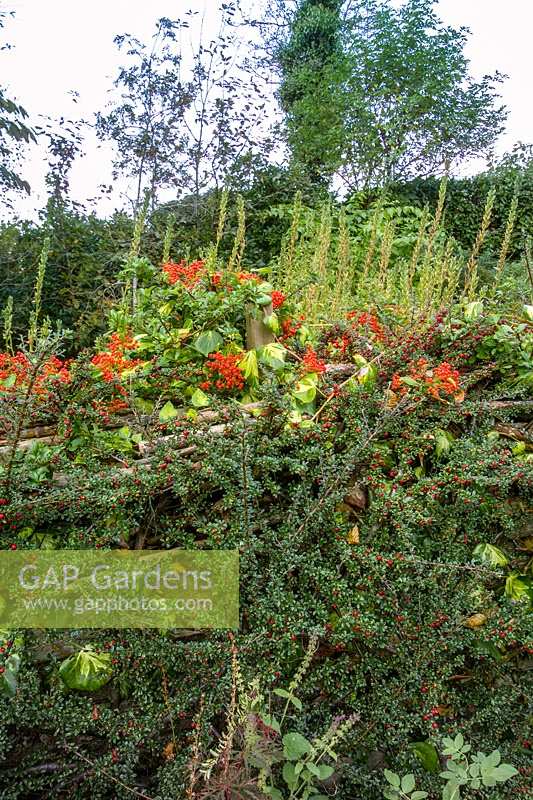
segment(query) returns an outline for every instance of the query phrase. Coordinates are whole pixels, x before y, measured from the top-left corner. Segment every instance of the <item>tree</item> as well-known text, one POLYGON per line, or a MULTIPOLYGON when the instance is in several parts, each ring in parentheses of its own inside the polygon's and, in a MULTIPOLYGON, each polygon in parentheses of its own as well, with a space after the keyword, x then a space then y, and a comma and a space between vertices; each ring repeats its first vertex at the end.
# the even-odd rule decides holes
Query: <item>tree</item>
MULTIPOLYGON (((187 185, 191 192, 192 212, 200 224, 199 208, 203 194, 212 189, 221 189, 238 166, 244 156, 252 157, 263 152, 266 147, 262 132, 265 106, 257 81, 240 58, 241 47, 236 37, 226 30, 227 20, 223 18, 221 30, 215 38, 206 43, 201 42, 192 54, 192 65, 190 82, 193 97, 190 112, 185 118, 188 140, 186 151, 188 180, 187 185)), ((223 8, 226 15, 233 13, 233 5, 228 2, 223 8)))
MULTIPOLYGON (((48 169, 45 179, 49 194, 48 207, 53 206, 57 209, 65 208, 69 205, 76 207, 81 205, 69 198, 70 182, 70 173, 75 160, 82 154, 83 144, 83 128, 87 123, 83 120, 72 120, 61 117, 57 120, 47 119, 44 125, 37 129, 39 134, 47 140, 48 160, 48 169)), ((74 92, 74 103, 78 95, 74 92)))
POLYGON ((185 79, 182 72, 183 60, 176 34, 179 29, 189 27, 189 21, 160 20, 150 48, 127 34, 114 39, 119 47, 127 46, 127 55, 134 61, 130 66, 121 68, 114 86, 122 91, 108 114, 97 114, 97 130, 100 138, 114 141, 116 146, 115 175, 125 174, 136 181, 135 207, 148 188, 154 210, 161 189, 174 189, 179 197, 188 194, 194 215, 199 219, 198 211, 202 194, 213 188, 221 188, 234 163, 248 152, 257 152, 263 150, 264 102, 256 79, 245 64, 245 49, 228 28, 237 4, 229 0, 222 7, 221 27, 218 36, 207 42, 200 41, 185 60, 191 63, 185 79))
POLYGON ((126 53, 133 61, 132 65, 121 67, 114 84, 120 92, 108 114, 98 113, 96 127, 99 138, 115 141, 114 177, 123 174, 135 180, 134 204, 137 209, 145 191, 149 190, 153 207, 161 187, 180 184, 179 156, 186 144, 183 123, 184 115, 192 100, 189 86, 180 81, 181 54, 178 47, 177 32, 188 24, 163 18, 158 21, 150 47, 127 34, 114 37, 119 49, 126 47, 126 53))
POLYGON ((294 164, 299 165, 312 184, 321 185, 328 182, 340 158, 342 119, 338 112, 340 77, 344 71, 345 59, 342 46, 342 23, 341 10, 344 0, 302 0, 291 19, 289 36, 276 47, 276 55, 280 65, 282 77, 279 92, 279 99, 287 120, 287 138, 294 164), (327 133, 327 147, 323 136, 327 133))
MULTIPOLYGON (((18 166, 20 159, 20 146, 26 143, 35 142, 36 138, 34 133, 27 123, 28 115, 24 108, 5 94, 5 89, 0 86, 0 189, 4 190, 2 194, 2 200, 5 204, 10 205, 9 201, 4 192, 13 190, 30 194, 30 187, 27 181, 20 176, 18 166)), ((8 13, 0 11, 0 29, 4 28, 4 21, 8 13)), ((6 49, 10 45, 3 45, 0 49, 6 49)))
POLYGON ((394 7, 390 0, 353 0, 341 7, 333 0, 300 0, 284 34, 284 44, 278 50, 278 65, 281 77, 280 98, 287 115, 288 138, 293 159, 305 162, 317 160, 316 172, 329 176, 335 172, 351 190, 436 173, 465 159, 487 153, 504 127, 507 112, 498 103, 497 85, 504 78, 498 72, 476 81, 468 74, 468 62, 463 52, 469 30, 444 25, 434 10, 435 0, 407 0, 401 8, 394 7))

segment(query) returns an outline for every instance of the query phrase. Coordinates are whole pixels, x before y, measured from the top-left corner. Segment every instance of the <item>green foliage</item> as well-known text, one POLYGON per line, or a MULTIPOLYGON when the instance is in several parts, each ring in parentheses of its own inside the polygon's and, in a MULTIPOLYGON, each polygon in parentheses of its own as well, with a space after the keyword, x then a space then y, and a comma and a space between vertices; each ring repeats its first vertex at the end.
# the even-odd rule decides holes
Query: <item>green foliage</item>
MULTIPOLYGON (((496 749, 489 755, 480 752, 470 757, 471 746, 464 743, 463 735, 459 732, 454 738, 444 737, 442 754, 449 757, 446 763, 447 770, 440 773, 440 777, 447 781, 442 790, 442 800, 458 800, 461 796, 461 787, 467 787, 477 791, 482 787, 493 787, 499 782, 505 782, 519 773, 511 764, 501 764, 500 752, 496 749)), ((402 778, 386 769, 384 774, 389 786, 384 791, 384 797, 388 800, 398 800, 402 799, 419 800, 428 796, 426 791, 415 791, 415 778, 413 774, 407 774, 402 778)))
POLYGON ((73 656, 63 661, 59 668, 58 673, 65 686, 70 689, 84 691, 96 691, 106 684, 112 677, 111 655, 107 653, 101 654, 94 653, 90 648, 85 648, 73 656))
POLYGON ((29 222, 5 223, 0 227, 0 262, 4 279, 0 292, 0 300, 4 306, 8 296, 13 295, 14 307, 12 334, 15 346, 28 329, 29 316, 40 255, 46 238, 50 240, 45 279, 42 291, 41 310, 42 318, 61 319, 65 327, 73 330, 72 346, 76 351, 90 343, 105 326, 105 315, 111 304, 119 295, 116 284, 117 275, 129 250, 132 234, 132 222, 124 215, 117 215, 110 220, 100 220, 93 216, 57 207, 41 225, 29 222))
POLYGON ((445 26, 436 13, 433 0, 410 0, 397 8, 391 3, 362 0, 343 9, 340 2, 303 1, 298 5, 290 21, 289 33, 276 52, 282 75, 280 98, 287 115, 288 137, 294 158, 302 163, 316 184, 337 172, 348 187, 359 189, 387 185, 390 181, 406 180, 416 175, 432 175, 463 159, 487 152, 503 128, 506 112, 498 104, 497 85, 502 79, 502 75, 486 76, 478 82, 469 76, 464 50, 467 39, 466 29, 445 26))
MULTIPOLYGON (((6 96, 5 89, 0 86, 0 188, 2 192, 0 202, 9 206, 9 192, 13 190, 30 194, 30 187, 27 181, 21 177, 17 163, 20 159, 21 146, 36 142, 35 131, 27 124, 28 115, 25 109, 18 103, 6 96)), ((9 13, 0 10, 0 32, 4 26, 5 18, 9 13)))
POLYGON ((185 146, 184 116, 193 99, 189 87, 178 79, 182 55, 176 46, 182 24, 164 17, 158 21, 150 45, 145 45, 131 35, 121 35, 114 38, 119 49, 124 48, 131 63, 120 68, 115 84, 118 96, 110 110, 97 116, 97 134, 103 140, 111 140, 116 144, 115 175, 124 174, 135 180, 135 202, 137 208, 145 189, 149 191, 154 205, 160 188, 170 184, 179 185, 184 173, 179 168, 180 157, 185 146))
MULTIPOLYGON (((495 189, 495 199, 487 243, 489 251, 496 259, 502 244, 508 216, 515 194, 517 198, 516 221, 510 237, 508 257, 512 262, 522 257, 524 248, 524 235, 530 230, 533 223, 533 203, 532 178, 533 163, 529 147, 516 149, 489 170, 469 178, 449 178, 447 189, 446 210, 442 225, 466 251, 471 248, 481 224, 483 208, 490 189, 495 189)), ((408 182, 393 184, 388 188, 388 195, 397 202, 422 207, 427 204, 431 207, 436 206, 439 183, 437 179, 420 177, 408 182)))
MULTIPOLYGON (((295 694, 311 664, 318 640, 311 638, 302 662, 287 690, 278 688, 266 699, 259 675, 245 686, 234 647, 232 663, 232 699, 226 713, 226 728, 217 747, 203 763, 198 771, 202 778, 198 782, 196 770, 193 766, 191 789, 206 797, 215 796, 221 792, 239 796, 239 787, 249 785, 251 793, 243 796, 270 797, 274 800, 291 800, 304 799, 322 800, 326 796, 320 793, 323 784, 334 776, 338 755, 333 748, 348 736, 356 720, 355 716, 342 720, 333 720, 322 735, 309 739, 293 728, 299 723, 288 714, 290 705, 303 715, 303 705, 295 694), (277 718, 276 697, 286 700, 284 707, 277 718), (252 789, 255 780, 257 792, 252 789)), ((200 752, 194 758, 200 760, 200 752)))
POLYGON ((287 117, 288 141, 295 167, 301 167, 310 185, 327 185, 339 162, 342 144, 343 108, 339 103, 344 59, 341 37, 342 15, 342 2, 338 0, 301 0, 290 23, 290 33, 288 39, 279 46, 276 54, 280 65, 282 77, 279 94, 282 107, 287 117))
MULTIPOLYGON (((442 800, 460 800, 462 786, 468 787, 474 790, 478 790, 482 787, 493 787, 499 782, 504 782, 517 775, 518 771, 511 764, 501 764, 500 752, 496 749, 489 755, 479 752, 471 757, 467 755, 471 750, 471 746, 464 743, 463 735, 459 732, 454 739, 443 737, 443 755, 451 757, 446 762, 447 770, 440 773, 440 777, 445 779, 446 783, 442 790, 442 800)), ((413 774, 405 775, 401 780, 395 773, 385 770, 384 774, 391 788, 387 788, 384 792, 384 796, 389 800, 399 800, 399 798, 410 798, 410 800, 421 800, 429 794, 423 791, 415 791, 415 779, 413 774)))
MULTIPOLYGON (((408 327, 402 309, 377 308, 307 333, 315 348, 313 359, 352 365, 354 374, 340 381, 334 372, 299 374, 305 351, 297 336, 246 353, 243 307, 274 289, 263 281, 238 280, 219 265, 220 281, 233 291, 213 291, 210 274, 194 273, 198 284, 168 283, 154 267, 140 287, 133 331, 145 339, 150 368, 132 366, 140 352, 115 347, 120 339, 101 340, 94 356, 86 352, 68 366, 70 379, 62 382, 57 364, 26 409, 12 402, 28 384, 2 388, 0 418, 8 423, 2 511, 4 547, 240 549, 241 627, 230 646, 224 631, 30 631, 8 634, 13 643, 0 655, 12 696, 5 700, 0 736, 3 797, 19 800, 42 791, 60 792, 65 781, 77 779, 72 794, 79 800, 130 796, 132 788, 150 797, 186 797, 196 756, 206 769, 194 778, 200 796, 262 797, 360 796, 379 800, 388 764, 409 776, 390 784, 391 797, 441 790, 438 760, 444 754, 461 768, 448 770, 461 781, 512 779, 512 790, 524 788, 530 761, 527 663, 530 656, 530 529, 527 515, 533 496, 531 444, 517 453, 513 432, 530 405, 530 382, 517 380, 518 348, 505 346, 484 357, 501 325, 525 342, 532 322, 522 310, 479 299, 408 327), (199 387, 195 369, 210 359, 214 333, 223 338, 223 347, 243 349, 241 372, 263 405, 255 417, 229 396, 199 387), (58 436, 44 447, 19 448, 21 427, 44 421, 58 426, 58 436), (459 729, 475 749, 476 756, 446 754, 447 739, 459 729), (111 355, 125 362, 109 382, 101 374, 111 355), (440 374, 450 376, 449 392, 429 392, 440 374), (495 749, 519 774, 492 763, 495 749), (237 649, 242 681, 230 666, 233 647, 237 649), (333 747, 331 739, 349 720, 350 728, 333 747), (359 380, 367 365, 374 367, 372 381, 359 380), (108 405, 118 398, 123 404, 118 414, 108 405)), ((50 358, 39 339, 26 367, 30 375, 50 358)))
POLYGON ((442 788, 442 756, 449 756, 447 783, 495 790, 508 778, 517 792, 525 789, 530 752, 527 667, 531 656, 531 532, 528 514, 533 500, 533 449, 529 429, 533 367, 532 312, 504 268, 498 290, 465 291, 463 277, 470 256, 445 231, 447 185, 442 182, 430 211, 383 196, 369 205, 360 197, 314 209, 302 195, 254 218, 272 221, 265 253, 285 230, 281 256, 248 272, 243 233, 250 194, 233 210, 230 198, 206 197, 214 240, 197 262, 179 258, 196 233, 178 230, 171 244, 166 213, 148 215, 144 226, 121 215, 105 222, 57 207, 43 226, 6 226, 2 233, 12 243, 19 284, 32 291, 44 236, 51 236, 46 278, 41 263, 32 344, 11 352, 11 310, 6 310, 0 381, 1 463, 0 522, 5 548, 239 549, 242 627, 232 640, 225 631, 13 631, 0 646, 4 707, 0 730, 1 792, 9 800, 69 790, 76 800, 130 797, 133 790, 149 797, 260 798, 380 797, 386 779, 389 797, 420 800, 442 788), (51 286, 72 261, 78 237, 79 274, 97 274, 77 291, 95 306, 94 329, 74 319, 79 340, 93 329, 108 331, 68 363, 63 360, 64 339, 39 321, 59 314, 51 286), (472 757, 456 737, 458 752, 445 752, 459 729, 477 751, 472 757), (261 346, 248 346, 249 322, 264 327, 261 346))

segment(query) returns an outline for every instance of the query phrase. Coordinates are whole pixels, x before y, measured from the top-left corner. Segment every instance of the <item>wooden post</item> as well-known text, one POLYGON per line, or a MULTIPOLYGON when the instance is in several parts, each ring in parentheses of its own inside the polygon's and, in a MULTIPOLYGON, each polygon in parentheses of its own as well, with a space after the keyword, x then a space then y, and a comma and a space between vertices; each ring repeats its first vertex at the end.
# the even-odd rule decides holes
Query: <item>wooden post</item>
POLYGON ((260 309, 255 306, 248 306, 246 310, 246 346, 247 350, 257 349, 276 340, 273 333, 264 323, 264 319, 268 318, 273 312, 272 303, 260 309))

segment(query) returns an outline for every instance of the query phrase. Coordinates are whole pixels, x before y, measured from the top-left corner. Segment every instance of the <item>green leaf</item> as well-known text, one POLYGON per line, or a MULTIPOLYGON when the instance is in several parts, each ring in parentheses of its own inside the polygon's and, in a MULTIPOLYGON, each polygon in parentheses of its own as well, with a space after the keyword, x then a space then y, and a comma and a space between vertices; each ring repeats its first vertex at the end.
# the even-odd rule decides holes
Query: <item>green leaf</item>
POLYGON ((283 800, 283 796, 280 790, 272 786, 268 786, 263 789, 264 794, 273 799, 271 800, 283 800))
POLYGON ((208 396, 200 389, 196 389, 191 398, 192 405, 196 408, 200 408, 205 407, 210 405, 210 401, 208 396))
POLYGON ((304 404, 310 403, 316 398, 316 386, 312 379, 308 376, 297 383, 295 388, 292 393, 295 399, 304 404))
POLYGON ((442 800, 459 800, 460 796, 460 786, 455 780, 450 780, 444 787, 442 793, 442 800))
POLYGON ((443 740, 443 745, 449 750, 455 751, 454 750, 455 747, 454 740, 449 737, 444 737, 443 740))
POLYGON ((488 543, 481 543, 475 547, 473 554, 479 558, 480 560, 493 566, 504 566, 509 562, 502 550, 495 546, 488 543))
POLYGON ((517 775, 518 771, 515 767, 510 764, 502 764, 492 769, 492 776, 495 780, 499 782, 503 782, 517 775))
POLYGON ((473 321, 480 317, 483 312, 483 301, 473 301, 468 303, 465 309, 465 320, 469 321, 473 321))
POLYGON ((440 767, 439 757, 436 749, 430 741, 412 742, 411 747, 414 753, 419 760, 426 771, 433 773, 437 773, 440 767))
POLYGON ((207 356, 211 353, 218 350, 223 342, 223 337, 216 331, 204 331, 195 341, 192 346, 196 350, 205 356, 207 356))
POLYGON ((275 343, 270 343, 262 347, 259 352, 259 358, 261 362, 275 370, 282 369, 285 365, 286 349, 281 344, 274 342, 275 343))
POLYGON ((453 440, 453 438, 448 432, 438 428, 435 432, 435 438, 436 442, 435 449, 435 453, 437 457, 448 454, 451 448, 451 443, 453 440))
POLYGON ((175 407, 171 401, 167 401, 161 409, 159 413, 159 420, 162 422, 166 422, 174 418, 178 415, 178 411, 175 407))
POLYGON ((279 319, 276 313, 273 313, 268 316, 266 316, 263 320, 264 325, 275 334, 279 333, 280 329, 279 319))
POLYGON ((484 761, 486 765, 493 767, 497 767, 500 763, 501 757, 499 750, 493 750, 489 755, 485 757, 484 761))
POLYGON ((284 736, 282 740, 283 744, 284 752, 285 757, 290 760, 297 760, 311 750, 311 743, 303 736, 297 732, 290 732, 284 736))
POLYGON ((482 640, 475 640, 472 644, 472 649, 484 655, 488 655, 489 656, 497 661, 501 661, 503 657, 501 652, 498 648, 493 642, 482 640))
POLYGON ((414 774, 406 774, 401 781, 401 789, 405 794, 409 794, 415 787, 415 781, 414 774))
POLYGON ((0 382, 3 386, 7 388, 11 388, 15 385, 16 381, 16 375, 12 373, 5 378, 0 382))
POLYGON ((299 329, 297 334, 297 338, 299 342, 302 346, 307 342, 310 337, 310 331, 308 327, 303 324, 299 329))
POLYGON ((293 764, 288 761, 283 766, 282 774, 283 778, 289 787, 289 788, 293 788, 298 779, 298 777, 295 772, 295 768, 293 764))
POLYGON ((17 654, 13 654, 5 661, 5 668, 0 680, 0 694, 10 697, 14 697, 16 693, 18 685, 17 676, 20 664, 20 658, 17 654))
POLYGON ((302 710, 302 704, 300 700, 295 696, 291 693, 283 689, 279 688, 274 690, 274 694, 278 696, 286 699, 290 701, 298 710, 302 710))
POLYGON ((169 316, 172 312, 174 307, 174 303, 172 301, 168 301, 170 302, 165 303, 158 308, 158 313, 161 317, 165 317, 169 316))
POLYGON ((410 387, 414 388, 419 386, 419 382, 416 380, 408 376, 404 376, 399 378, 400 382, 410 387))
POLYGON ((150 415, 153 411, 154 407, 154 403, 152 400, 144 399, 139 397, 135 397, 133 403, 137 410, 144 414, 150 415))
POLYGON ((332 766, 324 764, 319 764, 319 776, 320 780, 325 780, 332 776, 334 772, 334 768, 332 766))
POLYGON ((399 789, 401 785, 401 781, 399 776, 388 769, 384 769, 384 776, 388 783, 395 788, 399 789))
POLYGON ((239 363, 239 367, 243 370, 246 381, 255 382, 259 378, 259 374, 257 354, 255 350, 249 350, 239 363))
POLYGON ((66 686, 71 689, 87 691, 94 691, 102 687, 111 679, 113 672, 110 654, 98 654, 91 650, 86 649, 62 662, 59 668, 59 675, 66 686))
POLYGON ((524 305, 524 312, 529 321, 533 322, 533 305, 524 305))
POLYGON ((392 787, 385 787, 383 790, 383 795, 386 799, 387 800, 398 800, 400 796, 397 789, 393 789, 392 787))
POLYGON ((417 790, 411 794, 411 796, 410 800, 423 800, 428 797, 428 792, 420 790, 417 790))
POLYGON ((529 587, 527 581, 516 573, 512 573, 506 578, 505 589, 505 594, 514 600, 518 600, 529 595, 529 587))

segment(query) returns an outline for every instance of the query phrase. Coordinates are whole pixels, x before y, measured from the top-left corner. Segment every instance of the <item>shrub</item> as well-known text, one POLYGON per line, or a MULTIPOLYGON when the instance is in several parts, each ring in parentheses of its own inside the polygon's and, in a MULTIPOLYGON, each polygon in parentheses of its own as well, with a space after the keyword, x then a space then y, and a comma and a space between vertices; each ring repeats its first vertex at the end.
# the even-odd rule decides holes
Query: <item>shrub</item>
MULTIPOLYGON (((278 327, 262 310, 281 298, 264 278, 221 263, 214 247, 200 263, 168 262, 164 270, 133 256, 123 274, 128 290, 111 317, 112 331, 95 348, 65 363, 59 350, 62 336, 41 327, 33 344, 2 357, 0 416, 4 428, 1 498, 3 547, 32 548, 238 549, 240 553, 241 629, 230 637, 226 631, 3 631, 0 656, 5 697, 0 729, 0 784, 5 800, 23 800, 46 792, 80 798, 260 796, 271 785, 285 796, 382 797, 385 769, 415 776, 421 791, 441 790, 430 745, 439 759, 458 732, 482 752, 498 751, 518 772, 509 785, 515 794, 525 792, 530 763, 527 667, 531 654, 531 442, 527 424, 533 371, 531 309, 497 299, 458 299, 434 312, 412 305, 368 303, 317 329, 299 320, 294 300, 281 301, 278 327), (283 753, 266 764, 249 763, 238 731, 232 736, 230 786, 196 779, 196 768, 215 750, 211 775, 219 774, 227 718, 234 720, 239 697, 266 699, 260 722, 269 729, 268 753, 283 753), (246 349, 246 317, 256 315, 276 341, 246 349), (316 761, 311 749, 343 726, 334 753, 316 761), (91 664, 90 685, 79 683, 80 663, 91 664), (267 712, 283 720, 279 735, 267 712), (294 772, 303 756, 302 783, 294 772)), ((263 751, 265 729, 253 718, 263 751)))

